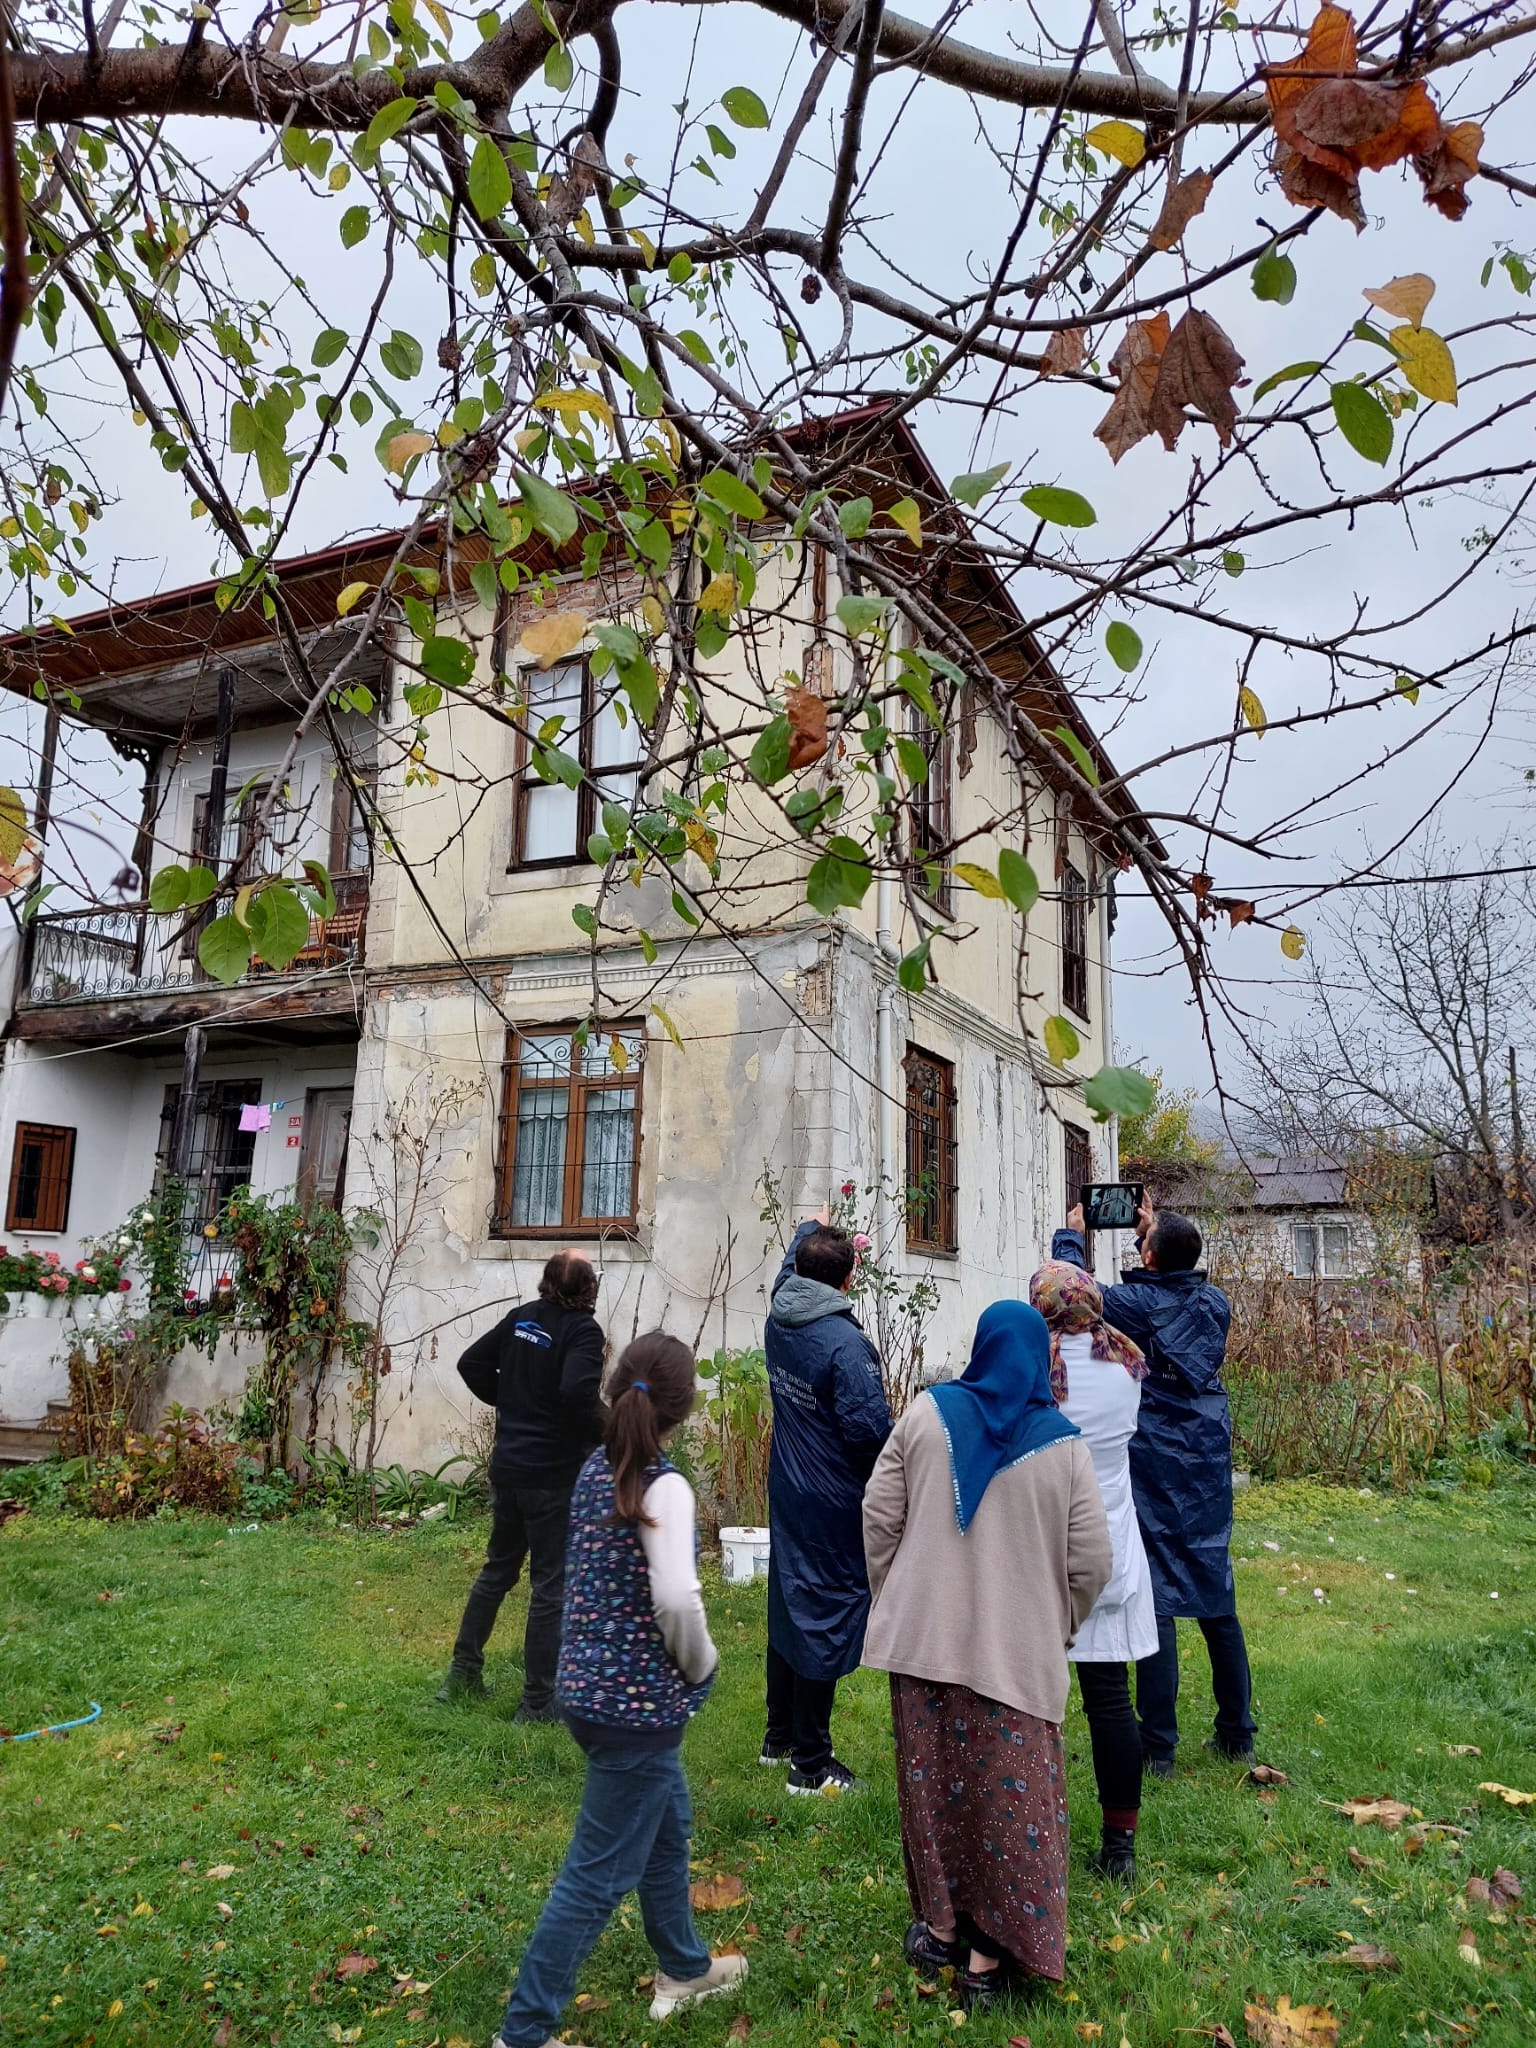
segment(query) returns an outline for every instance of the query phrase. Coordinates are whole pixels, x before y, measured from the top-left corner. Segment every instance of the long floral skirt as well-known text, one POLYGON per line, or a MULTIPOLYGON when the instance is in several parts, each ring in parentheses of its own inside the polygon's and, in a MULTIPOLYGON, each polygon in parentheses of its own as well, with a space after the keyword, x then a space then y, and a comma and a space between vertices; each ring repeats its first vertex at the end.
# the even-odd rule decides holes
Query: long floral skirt
POLYGON ((902 1845, 913 1916, 945 1926, 951 1919, 985 1951, 999 1950, 1029 1973, 1058 1983, 1064 1976, 1068 1831, 1065 1769, 1061 1728, 951 1684, 892 1674, 891 1685, 902 1845))

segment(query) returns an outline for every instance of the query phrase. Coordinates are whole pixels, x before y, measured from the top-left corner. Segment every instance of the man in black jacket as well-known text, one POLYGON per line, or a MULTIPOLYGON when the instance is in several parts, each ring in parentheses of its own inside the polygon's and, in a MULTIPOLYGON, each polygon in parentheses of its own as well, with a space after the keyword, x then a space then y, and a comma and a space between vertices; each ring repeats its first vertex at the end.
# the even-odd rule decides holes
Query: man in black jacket
POLYGON ((501 1605, 528 1560, 531 1586, 524 1647, 524 1694, 514 1719, 523 1722, 555 1721, 554 1689, 560 1646, 568 1521, 572 1491, 581 1468, 602 1437, 601 1393, 605 1340, 594 1313, 599 1278, 588 1260, 574 1252, 561 1252, 547 1262, 536 1301, 520 1306, 468 1347, 457 1368, 473 1395, 497 1408, 496 1439, 489 1466, 493 1515, 487 1558, 469 1594, 448 1673, 437 1696, 442 1702, 484 1693, 483 1654, 501 1605))

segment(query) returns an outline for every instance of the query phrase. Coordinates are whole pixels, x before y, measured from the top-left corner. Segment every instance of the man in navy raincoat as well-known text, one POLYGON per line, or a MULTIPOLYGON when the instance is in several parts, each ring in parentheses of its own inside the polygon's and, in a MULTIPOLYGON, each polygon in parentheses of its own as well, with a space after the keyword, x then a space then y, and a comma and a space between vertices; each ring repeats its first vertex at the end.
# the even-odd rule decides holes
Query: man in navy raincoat
POLYGON ((768 1484, 771 1539, 768 1597, 767 1732, 760 1760, 767 1765, 790 1759, 789 1792, 803 1794, 850 1789, 855 1779, 834 1756, 830 1728, 837 1681, 860 1663, 870 1602, 862 1530, 862 1493, 893 1424, 882 1387, 878 1352, 859 1324, 846 1297, 857 1257, 849 1235, 819 1219, 798 1227, 774 1283, 764 1341, 774 1417, 768 1484))
MULTIPOLYGON (((1236 1607, 1230 1548, 1233 1511, 1230 1408, 1221 1378, 1231 1314, 1228 1298, 1197 1269, 1203 1241, 1193 1221, 1169 1211, 1157 1217, 1148 1203, 1139 1214, 1141 1265, 1104 1290, 1105 1319, 1143 1349, 1149 1370, 1142 1389, 1138 1428, 1129 1450, 1133 1496, 1152 1575, 1160 1649, 1137 1664, 1137 1704, 1146 1768, 1159 1777, 1172 1777, 1178 1736, 1176 1710, 1179 1674, 1175 1618, 1197 1619, 1209 1650, 1216 1710, 1213 1750, 1234 1760, 1253 1754, 1250 1665, 1236 1607)), ((1052 1257, 1086 1267, 1080 1207, 1053 1239, 1052 1257)))

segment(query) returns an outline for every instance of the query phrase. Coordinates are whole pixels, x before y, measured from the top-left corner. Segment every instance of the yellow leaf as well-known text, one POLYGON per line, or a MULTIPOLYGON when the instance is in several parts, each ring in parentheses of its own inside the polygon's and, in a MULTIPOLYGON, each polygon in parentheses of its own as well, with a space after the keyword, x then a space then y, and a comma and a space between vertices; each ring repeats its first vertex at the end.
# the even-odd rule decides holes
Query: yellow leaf
POLYGON ((446 448, 451 447, 464 438, 463 429, 451 421, 444 421, 439 425, 436 435, 437 445, 446 448))
POLYGON ((628 1051, 619 1037, 615 1036, 610 1041, 608 1052, 609 1063, 614 1071, 621 1074, 627 1071, 630 1063, 628 1051))
POLYGON ((712 866, 718 854, 718 840, 716 834, 698 819, 690 818, 684 824, 685 839, 690 850, 708 865, 712 866))
POLYGON ((1281 951, 1286 958, 1294 961, 1302 958, 1305 950, 1306 941, 1304 933, 1298 928, 1293 925, 1287 927, 1280 939, 1281 951))
POLYGON ((1415 326, 1421 323, 1426 309, 1436 290, 1435 280, 1422 273, 1413 273, 1393 279, 1384 287, 1364 289, 1362 296, 1389 316, 1405 320, 1415 326))
POLYGON ((1126 167, 1133 169, 1143 161, 1146 151, 1145 138, 1141 131, 1122 121, 1112 120, 1099 123, 1087 131, 1084 140, 1088 145, 1111 157, 1126 167))
POLYGON ((0 537, 8 539, 17 537, 21 530, 19 520, 13 516, 7 516, 0 524, 0 537))
POLYGON ((343 190, 349 182, 351 174, 350 167, 344 163, 338 163, 331 168, 327 180, 328 188, 334 192, 343 190))
POLYGON ((90 516, 85 506, 79 500, 70 500, 70 511, 78 532, 82 533, 86 531, 90 516))
POLYGON ((1425 398, 1455 406, 1458 398, 1456 371, 1449 347, 1440 335, 1422 326, 1394 328, 1388 335, 1409 384, 1425 398))
POLYGON ((149 1901, 140 1901, 132 1910, 132 1917, 152 1917, 155 1909, 149 1901))
POLYGON ((1476 1944, 1475 1937, 1471 1929, 1462 1929, 1458 1944, 1458 1956, 1474 1968, 1481 1968, 1481 1958, 1476 1944))
POLYGON ((631 238, 645 256, 647 269, 653 268, 656 260, 656 246, 653 240, 640 228, 630 228, 631 238))
POLYGON ((581 644, 586 632, 587 618, 579 612, 569 611, 538 615, 523 629, 520 644, 537 659, 541 668, 547 668, 581 644))
POLYGON ((661 604, 654 595, 647 594, 642 598, 640 609, 646 631, 653 638, 658 637, 664 631, 666 623, 665 613, 661 604))
POLYGON ((982 896, 996 900, 1006 900, 1006 894, 997 876, 987 869, 973 863, 955 862, 952 868, 953 876, 982 896))
POLYGON ((737 594, 737 584, 735 576, 727 572, 714 574, 699 596, 698 605, 700 610, 713 613, 722 618, 729 615, 736 602, 737 594))
POLYGON ((1513 1807, 1536 1805, 1536 1793, 1522 1791, 1494 1782, 1483 1782, 1477 1789, 1498 1795, 1507 1804, 1513 1807))
POLYGON ((673 1044, 680 1053, 685 1053, 684 1044, 672 1019, 659 1005, 652 1003, 652 1013, 662 1024, 673 1044))
POLYGON ((893 523, 899 527, 914 548, 921 550, 923 543, 923 537, 920 506, 910 497, 904 497, 888 509, 887 515, 893 523))
POLYGON ((572 224, 572 230, 589 249, 595 245, 595 234, 589 211, 583 208, 572 224))
POLYGON ((578 421, 584 412, 597 419, 611 432, 614 425, 612 409, 605 397, 600 394, 577 388, 562 388, 543 393, 533 401, 534 407, 557 411, 563 422, 570 420, 578 421))
POLYGON ((109 2020, 113 2020, 120 2016, 124 2010, 124 2002, 120 1997, 112 2001, 108 2008, 107 2016, 109 2020))
POLYGON ((428 9, 441 32, 445 42, 452 42, 452 27, 449 16, 439 0, 425 0, 428 9))
POLYGON ((25 802, 13 788, 0 786, 0 859, 11 863, 18 858, 27 843, 28 829, 25 802))
POLYGON ((405 469, 411 460, 429 451, 433 445, 432 437, 419 431, 406 431, 393 436, 387 445, 386 456, 386 465, 391 472, 403 476, 405 469))
POLYGON ((373 587, 367 581, 357 581, 346 586, 338 596, 336 606, 338 616, 346 616, 373 587))
POLYGON ((1044 1041, 1048 1057, 1056 1064, 1063 1065, 1075 1057, 1080 1050, 1080 1040, 1077 1032, 1068 1019, 1060 1015, 1052 1015, 1046 1019, 1044 1027, 1044 1041))
POLYGON ((1248 725, 1256 732, 1261 734, 1266 730, 1267 720, 1263 705, 1255 693, 1249 688, 1245 686, 1240 689, 1239 703, 1241 714, 1248 725))
POLYGON ((1417 704, 1420 692, 1418 684, 1409 675, 1399 675, 1395 680, 1395 688, 1398 694, 1402 696, 1411 704, 1417 704))
POLYGON ((247 926, 247 917, 249 906, 255 892, 255 884, 247 884, 239 890, 231 907, 233 915, 242 926, 247 926))

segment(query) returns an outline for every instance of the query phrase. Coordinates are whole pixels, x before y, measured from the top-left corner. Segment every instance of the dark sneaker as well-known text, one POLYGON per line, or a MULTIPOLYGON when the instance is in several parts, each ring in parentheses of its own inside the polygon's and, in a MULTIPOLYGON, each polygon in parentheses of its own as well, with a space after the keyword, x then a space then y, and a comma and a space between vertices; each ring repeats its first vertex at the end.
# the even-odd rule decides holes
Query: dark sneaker
POLYGON ((924 1921, 914 1921, 908 1927, 903 1944, 904 1958, 925 1981, 934 1981, 946 1967, 959 1972, 967 1962, 968 1950, 961 1941, 945 1941, 934 1935, 924 1921))
POLYGON ((790 1762, 790 1745, 780 1744, 765 1738, 758 1759, 760 1765, 766 1767, 779 1767, 790 1762))
POLYGON ((488 1698, 490 1694, 480 1673, 467 1671, 457 1666, 450 1666, 443 1682, 434 1696, 439 1703, 454 1704, 465 1700, 488 1698))
POLYGON ((1104 1826, 1101 1847, 1088 1858, 1088 1869, 1095 1874, 1130 1887, 1136 1882, 1135 1833, 1129 1829, 1104 1826))
POLYGON ((1009 1990, 1006 1968, 1001 1964, 991 1970, 980 1972, 974 1971, 968 1966, 956 1974, 955 1982, 961 2008, 967 2015, 986 2015, 992 2011, 1009 1990))
POLYGON ((1228 1762, 1245 1762, 1250 1764, 1254 1761, 1255 1749, 1252 1741, 1242 1744, 1231 1744, 1217 1737, 1212 1737, 1205 1742, 1204 1747, 1220 1760, 1228 1762))
POLYGON ((787 1781, 787 1789, 790 1794, 800 1796, 835 1796, 862 1791, 863 1785, 846 1766, 834 1758, 820 1771, 808 1772, 796 1767, 791 1768, 787 1781))
POLYGON ((1176 1768, 1173 1756, 1153 1753, 1145 1753, 1143 1763, 1144 1772, 1152 1777, 1161 1781, 1171 1781, 1176 1775, 1176 1768))
POLYGON ((531 1703, 525 1698, 520 1704, 512 1718, 516 1725, 559 1725, 562 1718, 553 1702, 531 1703))

